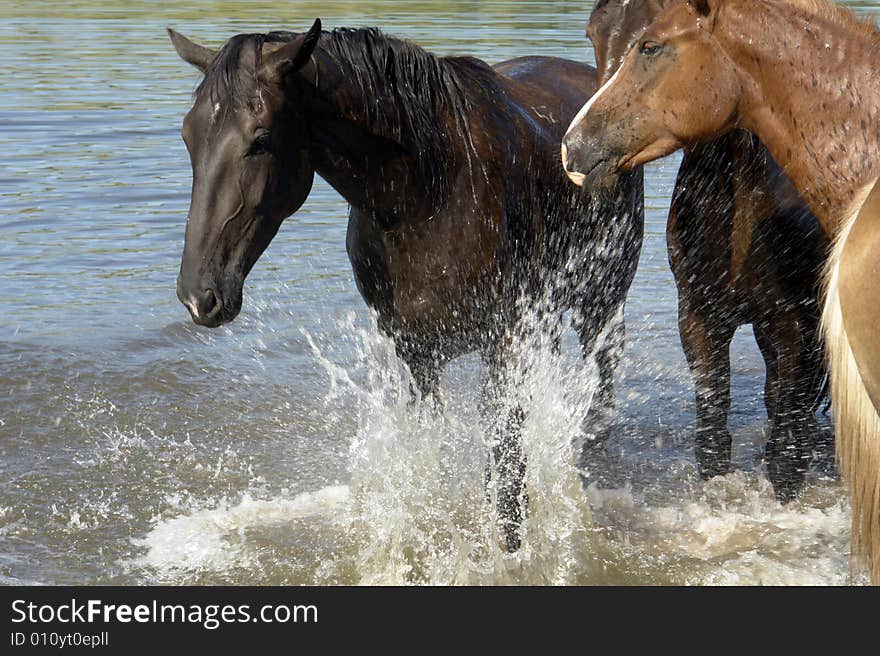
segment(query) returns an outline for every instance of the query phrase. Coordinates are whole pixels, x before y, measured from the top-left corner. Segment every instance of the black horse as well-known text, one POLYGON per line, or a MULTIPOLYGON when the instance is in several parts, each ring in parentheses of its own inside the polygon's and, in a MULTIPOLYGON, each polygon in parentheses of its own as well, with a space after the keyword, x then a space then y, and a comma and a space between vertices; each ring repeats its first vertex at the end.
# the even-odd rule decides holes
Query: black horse
POLYGON ((305 202, 317 172, 351 204, 346 245, 359 291, 409 367, 421 395, 437 393, 442 364, 459 355, 478 350, 486 365, 485 397, 489 403, 499 520, 508 550, 518 549, 525 501, 520 409, 499 401, 506 394, 505 360, 523 337, 525 310, 541 309, 545 328, 559 326, 562 313, 570 308, 585 358, 594 353, 602 376, 597 404, 607 411, 613 404, 613 375, 622 345, 621 309, 636 268, 642 238, 643 212, 641 174, 630 175, 609 198, 594 201, 568 182, 559 161, 559 143, 570 120, 595 89, 595 70, 579 63, 548 57, 519 58, 491 66, 470 57, 437 57, 408 42, 387 37, 375 29, 340 29, 323 33, 318 20, 307 33, 237 34, 217 53, 168 30, 179 55, 205 73, 182 129, 193 167, 193 186, 177 293, 197 324, 214 327, 234 319, 241 308, 244 279, 285 219, 305 202), (596 341, 605 326, 615 325, 608 339, 596 341))

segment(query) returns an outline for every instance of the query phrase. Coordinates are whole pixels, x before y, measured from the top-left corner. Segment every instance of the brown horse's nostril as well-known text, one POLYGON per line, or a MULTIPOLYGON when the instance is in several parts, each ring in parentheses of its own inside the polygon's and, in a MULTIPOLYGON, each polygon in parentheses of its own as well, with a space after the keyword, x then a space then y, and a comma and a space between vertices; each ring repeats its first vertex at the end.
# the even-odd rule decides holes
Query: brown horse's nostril
POLYGON ((569 145, 571 139, 567 133, 562 141, 561 150, 561 155, 563 167, 567 175, 573 182, 579 186, 583 185, 585 178, 573 153, 577 154, 581 146, 579 142, 569 145))

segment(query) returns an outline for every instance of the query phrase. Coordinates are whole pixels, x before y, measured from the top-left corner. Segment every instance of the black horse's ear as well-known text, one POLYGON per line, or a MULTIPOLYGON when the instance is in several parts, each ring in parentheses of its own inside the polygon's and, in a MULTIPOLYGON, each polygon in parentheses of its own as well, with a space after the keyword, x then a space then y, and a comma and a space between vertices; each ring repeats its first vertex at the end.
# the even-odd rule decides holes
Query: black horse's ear
POLYGON ((214 51, 191 41, 181 34, 170 28, 166 28, 173 45, 181 58, 185 61, 196 67, 204 73, 215 57, 214 51))
POLYGON ((320 18, 316 18, 311 28, 306 33, 299 35, 293 40, 274 51, 268 58, 265 65, 274 75, 281 79, 289 73, 299 70, 307 63, 317 45, 322 32, 322 24, 320 18))

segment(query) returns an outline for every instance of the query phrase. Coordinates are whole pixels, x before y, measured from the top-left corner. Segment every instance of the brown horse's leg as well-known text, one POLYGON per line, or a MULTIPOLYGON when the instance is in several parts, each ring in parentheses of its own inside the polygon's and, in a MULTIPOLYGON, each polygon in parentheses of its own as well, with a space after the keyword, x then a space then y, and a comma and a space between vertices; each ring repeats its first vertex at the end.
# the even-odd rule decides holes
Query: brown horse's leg
POLYGON ((732 440, 727 425, 730 402, 730 367, 729 348, 735 329, 725 323, 714 322, 689 308, 687 302, 680 298, 679 329, 681 340, 695 386, 697 423, 696 428, 695 451, 700 476, 704 479, 729 473, 730 469, 732 440))
POLYGON ((528 499, 525 489, 526 459, 523 451, 522 428, 525 417, 524 412, 516 400, 508 375, 505 370, 505 361, 502 351, 498 350, 484 357, 486 368, 483 390, 483 413, 491 443, 491 462, 487 472, 487 483, 491 482, 493 472, 496 478, 495 491, 498 522, 505 548, 512 553, 521 547, 521 526, 526 514, 528 499))
POLYGON ((410 369, 414 379, 415 384, 423 399, 431 398, 436 402, 440 400, 440 378, 441 368, 437 361, 429 357, 427 358, 419 358, 409 362, 410 369))

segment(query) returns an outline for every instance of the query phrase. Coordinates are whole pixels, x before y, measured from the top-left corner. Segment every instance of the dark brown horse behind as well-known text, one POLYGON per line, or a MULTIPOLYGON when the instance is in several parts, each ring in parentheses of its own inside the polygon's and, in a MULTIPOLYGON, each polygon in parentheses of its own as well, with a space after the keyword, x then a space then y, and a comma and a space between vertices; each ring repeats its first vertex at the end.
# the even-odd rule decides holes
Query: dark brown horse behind
MULTIPOLYGON (((819 329, 821 276, 829 244, 814 216, 758 140, 744 131, 735 131, 709 143, 694 145, 685 151, 673 192, 667 228, 668 255, 679 293, 679 332, 696 390, 696 457, 702 478, 729 473, 732 442, 728 427, 730 400, 730 345, 737 327, 751 324, 766 367, 765 403, 771 429, 765 451, 769 477, 780 500, 787 501, 801 489, 807 467, 814 453, 824 457, 826 468, 833 459, 833 441, 817 425, 813 410, 825 374, 819 329)), ((609 80, 641 33, 672 0, 599 0, 592 13, 586 30, 594 45, 600 85, 609 80)))
POLYGON ((613 375, 622 345, 622 322, 602 341, 603 330, 618 318, 637 264, 643 221, 641 173, 625 177, 608 199, 595 202, 568 182, 558 159, 558 145, 570 120, 595 89, 595 70, 576 62, 542 57, 522 58, 491 66, 467 56, 442 58, 371 29, 322 32, 318 20, 309 32, 235 35, 217 53, 170 32, 179 55, 205 73, 182 129, 193 167, 193 188, 177 292, 196 323, 212 327, 233 320, 241 308, 244 279, 285 219, 305 203, 315 172, 329 182, 351 205, 346 244, 359 291, 409 367, 421 395, 435 394, 444 362, 469 351, 480 351, 487 368, 485 394, 492 433, 498 514, 507 549, 518 548, 525 501, 525 466, 520 437, 522 410, 508 403, 506 365, 527 331, 524 315, 537 310, 552 329, 569 308, 585 357, 596 357, 601 377, 598 407, 613 405, 613 375))
POLYGON ((705 143, 741 126, 760 138, 810 206, 824 231, 834 242, 825 275, 823 330, 828 355, 838 460, 852 492, 854 553, 863 556, 875 585, 880 583, 880 287, 878 283, 880 240, 880 78, 877 74, 880 30, 872 20, 860 20, 849 11, 824 0, 689 0, 670 5, 640 36, 609 83, 592 97, 573 123, 566 138, 578 151, 570 163, 590 185, 611 184, 617 174, 692 144, 705 143))

